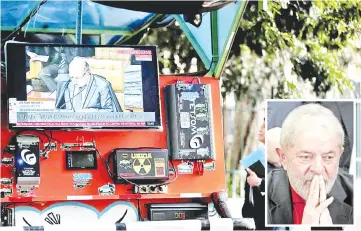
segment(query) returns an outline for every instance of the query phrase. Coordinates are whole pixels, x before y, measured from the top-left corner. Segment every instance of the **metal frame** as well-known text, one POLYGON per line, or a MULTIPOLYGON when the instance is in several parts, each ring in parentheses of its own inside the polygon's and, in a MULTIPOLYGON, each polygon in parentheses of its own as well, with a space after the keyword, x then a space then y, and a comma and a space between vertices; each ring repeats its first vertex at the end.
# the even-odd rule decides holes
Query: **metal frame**
POLYGON ((190 42, 193 46, 196 51, 204 64, 207 69, 208 67, 208 72, 205 76, 211 76, 216 78, 220 78, 224 68, 224 66, 230 52, 231 46, 234 40, 234 38, 240 24, 241 19, 245 11, 248 2, 247 0, 243 0, 240 5, 238 9, 238 13, 233 22, 231 29, 228 33, 227 40, 222 50, 224 51, 220 57, 218 46, 218 12, 214 11, 210 12, 211 28, 211 35, 212 57, 210 61, 205 52, 195 38, 180 15, 174 15, 174 17, 177 21, 190 42))
POLYGON ((358 101, 358 103, 356 103, 356 143, 356 178, 361 179, 361 101, 358 101))
POLYGON ((83 6, 83 2, 80 0, 78 0, 77 5, 77 10, 76 27, 76 44, 82 44, 82 26, 83 6))
POLYGON ((217 78, 220 78, 222 73, 224 69, 225 64, 229 55, 234 39, 239 26, 244 13, 247 5, 248 4, 248 0, 243 0, 238 10, 238 14, 233 23, 232 28, 229 32, 228 39, 229 40, 225 43, 224 52, 217 65, 212 75, 213 76, 217 78))
POLYGON ((211 18, 211 37, 212 53, 212 57, 210 69, 211 76, 213 76, 213 73, 215 73, 215 71, 217 64, 219 60, 218 39, 218 12, 216 11, 212 11, 210 16, 211 18))
POLYGON ((176 20, 179 24, 182 30, 187 37, 189 41, 192 45, 198 54, 203 63, 206 67, 208 67, 212 64, 211 63, 206 54, 188 28, 186 24, 183 20, 180 15, 173 15, 176 20))

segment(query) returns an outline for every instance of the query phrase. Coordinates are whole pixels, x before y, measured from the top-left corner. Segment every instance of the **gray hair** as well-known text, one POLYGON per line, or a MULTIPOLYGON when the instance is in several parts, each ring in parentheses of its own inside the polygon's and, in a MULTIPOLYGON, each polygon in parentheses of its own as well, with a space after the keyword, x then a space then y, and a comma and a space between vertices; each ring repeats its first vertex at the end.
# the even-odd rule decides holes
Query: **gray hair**
POLYGON ((284 150, 288 148, 292 148, 295 143, 296 136, 296 131, 302 129, 299 124, 305 128, 305 123, 301 122, 309 122, 310 126, 312 126, 312 122, 316 122, 321 126, 333 129, 332 131, 336 134, 339 139, 340 143, 340 148, 343 148, 345 136, 344 131, 340 122, 336 116, 334 115, 332 111, 318 104, 310 103, 298 107, 292 111, 288 115, 283 123, 282 127, 280 140, 281 148, 284 150))
POLYGON ((79 68, 82 68, 82 71, 83 69, 85 74, 87 72, 90 71, 90 69, 89 65, 87 61, 80 57, 74 57, 72 61, 70 62, 69 66, 75 66, 79 68))

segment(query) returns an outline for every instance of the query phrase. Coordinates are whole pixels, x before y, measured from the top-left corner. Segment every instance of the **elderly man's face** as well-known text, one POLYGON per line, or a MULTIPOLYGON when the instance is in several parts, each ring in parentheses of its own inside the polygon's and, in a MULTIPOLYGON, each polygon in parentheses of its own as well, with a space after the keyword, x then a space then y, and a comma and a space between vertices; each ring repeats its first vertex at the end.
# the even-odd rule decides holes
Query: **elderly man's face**
POLYGON ((316 127, 309 129, 304 129, 295 133, 295 141, 294 146, 283 151, 283 158, 282 162, 289 178, 292 187, 303 199, 307 198, 312 180, 315 175, 322 175, 325 181, 327 193, 330 192, 337 177, 339 162, 340 157, 343 151, 340 147, 340 140, 336 135, 323 127, 316 127))
POLYGON ((85 74, 85 70, 84 66, 73 64, 72 63, 69 67, 69 73, 70 77, 74 80, 79 80, 83 78, 85 74))

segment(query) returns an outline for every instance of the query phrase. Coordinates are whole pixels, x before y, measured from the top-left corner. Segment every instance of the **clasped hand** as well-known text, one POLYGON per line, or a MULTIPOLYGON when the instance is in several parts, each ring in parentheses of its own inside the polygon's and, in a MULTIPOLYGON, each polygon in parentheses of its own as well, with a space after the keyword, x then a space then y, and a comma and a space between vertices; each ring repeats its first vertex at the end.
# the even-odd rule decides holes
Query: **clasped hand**
POLYGON ((328 207, 333 201, 333 197, 326 199, 326 191, 325 184, 324 180, 322 176, 314 176, 311 185, 305 208, 303 213, 302 224, 316 224, 329 225, 333 224, 328 208, 328 207))

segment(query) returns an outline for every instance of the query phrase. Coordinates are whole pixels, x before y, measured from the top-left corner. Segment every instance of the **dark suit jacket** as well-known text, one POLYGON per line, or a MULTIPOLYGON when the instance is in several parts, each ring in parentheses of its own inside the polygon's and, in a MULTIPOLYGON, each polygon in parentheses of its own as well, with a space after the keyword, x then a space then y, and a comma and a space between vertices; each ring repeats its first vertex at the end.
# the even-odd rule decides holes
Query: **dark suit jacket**
MULTIPOLYGON (((255 216, 259 216, 263 214, 264 214, 265 205, 264 201, 265 199, 263 195, 262 197, 262 193, 265 191, 264 188, 265 184, 263 179, 262 182, 260 186, 258 187, 253 187, 253 198, 254 206, 251 202, 249 192, 250 194, 250 186, 246 181, 244 191, 245 189, 245 201, 242 208, 242 217, 247 218, 254 218, 255 216)), ((247 176, 248 178, 248 173, 247 176)))
MULTIPOLYGON (((242 216, 245 218, 253 218, 259 216, 260 216, 264 217, 265 203, 265 197, 261 194, 265 192, 265 180, 263 177, 261 183, 258 187, 253 187, 253 200, 254 204, 251 203, 249 194, 250 192, 250 186, 246 180, 245 184, 245 188, 244 186, 245 194, 245 201, 242 208, 242 216)), ((271 166, 273 166, 268 163, 267 162, 268 166, 267 167, 267 172, 271 166)), ((247 174, 247 178, 249 176, 248 172, 247 174)))
MULTIPOLYGON (((102 77, 97 75, 92 75, 90 78, 86 88, 85 99, 84 98, 81 109, 96 109, 113 112, 122 112, 120 105, 116 96, 109 81, 102 77)), ((73 95, 71 94, 72 90, 69 89, 70 80, 62 82, 59 82, 57 86, 56 105, 56 109, 66 109, 73 110, 73 95)))
MULTIPOLYGON (((276 169, 271 172, 268 177, 268 186, 267 188, 268 192, 267 197, 268 195, 268 224, 293 224, 293 213, 289 181, 285 169, 276 169)), ((333 224, 353 224, 353 183, 352 176, 340 168, 338 176, 332 189, 327 197, 333 196, 334 200, 328 208, 333 222, 333 224)))

